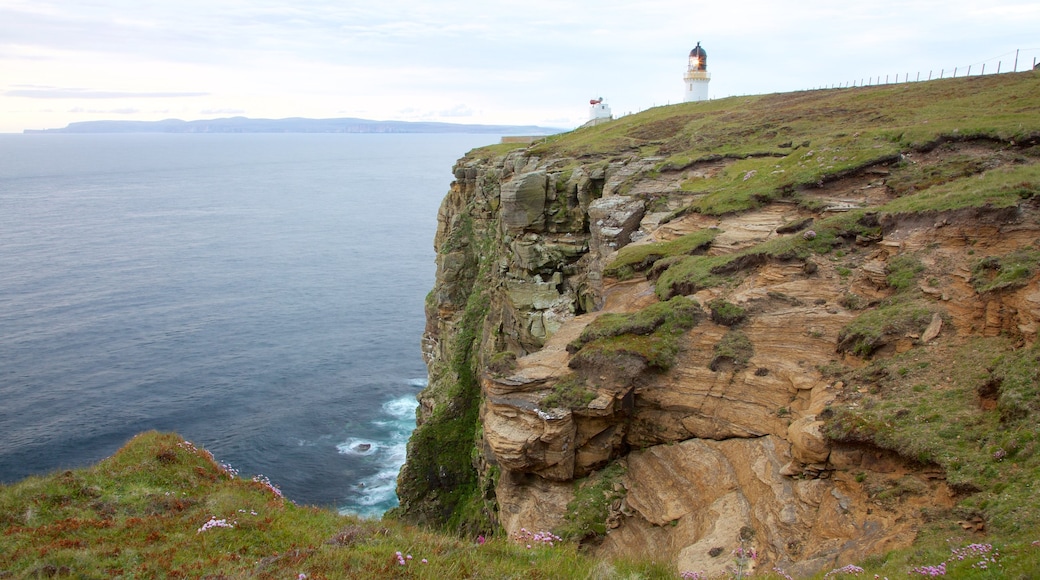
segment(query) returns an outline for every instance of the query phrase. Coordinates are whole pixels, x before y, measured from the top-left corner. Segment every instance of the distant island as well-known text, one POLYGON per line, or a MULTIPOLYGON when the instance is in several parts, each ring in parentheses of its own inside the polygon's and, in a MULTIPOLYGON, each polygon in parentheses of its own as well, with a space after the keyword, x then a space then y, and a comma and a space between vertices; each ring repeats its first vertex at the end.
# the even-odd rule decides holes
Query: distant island
POLYGON ((70 123, 65 128, 45 129, 25 129, 24 133, 344 133, 467 133, 529 135, 551 135, 565 131, 565 129, 534 126, 462 124, 435 122, 380 121, 355 118, 314 119, 302 118, 268 119, 254 119, 243 117, 230 117, 217 119, 186 121, 178 119, 169 119, 158 121, 101 120, 70 123))

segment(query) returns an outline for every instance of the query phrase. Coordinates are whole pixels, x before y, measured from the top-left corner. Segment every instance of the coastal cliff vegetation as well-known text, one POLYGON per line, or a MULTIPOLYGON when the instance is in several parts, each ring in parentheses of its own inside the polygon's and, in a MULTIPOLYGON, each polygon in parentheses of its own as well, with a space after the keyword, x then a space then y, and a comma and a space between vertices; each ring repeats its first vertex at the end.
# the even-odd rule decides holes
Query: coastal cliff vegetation
POLYGON ((426 300, 427 325, 422 346, 430 374, 397 488, 401 505, 379 522, 291 504, 265 479, 246 480, 174 435, 144 434, 98 465, 0 487, 0 577, 521 578, 797 578, 943 575, 958 578, 1029 578, 1040 566, 1040 344, 1040 75, 1037 71, 913 83, 730 98, 656 108, 526 145, 489 145, 460 158, 438 216, 436 285, 426 300))

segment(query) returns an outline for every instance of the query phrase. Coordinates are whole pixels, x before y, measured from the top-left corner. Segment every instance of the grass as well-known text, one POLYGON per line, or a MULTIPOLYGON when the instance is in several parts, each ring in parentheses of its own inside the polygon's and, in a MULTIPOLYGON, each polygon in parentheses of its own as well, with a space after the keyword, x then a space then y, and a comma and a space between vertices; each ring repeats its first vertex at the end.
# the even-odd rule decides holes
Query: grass
POLYGON ((623 279, 631 276, 633 272, 646 270, 659 260, 674 256, 690 255, 702 251, 708 247, 721 231, 716 229, 705 229, 678 238, 670 241, 630 245, 621 248, 617 256, 604 270, 604 275, 623 279))
POLYGON ((898 291, 906 290, 910 288, 916 280, 919 274, 924 270, 924 266, 918 258, 909 254, 901 254, 894 257, 888 262, 886 280, 889 286, 898 291))
POLYGON ((568 350, 575 354, 570 363, 573 368, 611 364, 626 356, 634 356, 642 360, 648 367, 658 370, 665 370, 671 367, 679 350, 679 341, 683 334, 698 323, 701 313, 698 303, 690 298, 679 296, 665 302, 655 303, 640 311, 628 314, 608 313, 602 315, 587 326, 579 337, 567 346, 568 350))
POLYGON ((585 407, 596 398, 596 394, 587 388, 582 378, 576 374, 572 373, 563 377, 554 384, 552 391, 541 400, 539 404, 542 408, 550 409, 555 408, 575 409, 585 407))
POLYGON ((861 357, 869 357, 882 347, 909 333, 921 334, 931 321, 935 309, 930 303, 915 297, 894 297, 878 307, 864 312, 847 325, 839 332, 837 350, 854 354, 861 357))
MULTIPOLYGON (((941 466, 951 487, 963 493, 952 519, 966 519, 964 514, 980 514, 985 520, 989 536, 1009 543, 1035 541, 1040 530, 1040 505, 1035 500, 1035 486, 1040 477, 1040 345, 1016 349, 1007 338, 974 338, 950 352, 944 349, 915 350, 884 360, 878 360, 846 377, 852 388, 868 391, 847 400, 849 404, 836 405, 834 418, 827 423, 827 433, 833 440, 867 442, 925 464, 941 466)), ((958 531, 948 518, 935 518, 938 534, 958 531)))
POLYGON ((564 524, 555 531, 566 540, 583 541, 606 534, 610 507, 612 503, 623 498, 625 494, 624 488, 619 485, 626 468, 619 462, 614 462, 584 479, 575 481, 575 497, 568 505, 564 524))
POLYGON ((715 299, 708 304, 711 314, 711 320, 717 324, 728 326, 734 326, 744 321, 747 316, 747 311, 743 308, 722 299, 715 299))
POLYGON ((363 578, 588 578, 597 571, 600 577, 674 578, 674 574, 662 566, 644 562, 599 562, 581 554, 574 543, 528 545, 506 537, 493 537, 480 544, 475 536, 452 536, 393 521, 364 520, 313 507, 298 506, 280 496, 270 485, 239 478, 209 455, 176 435, 151 432, 137 436, 112 457, 90 468, 30 478, 11 486, 0 486, 0 576, 15 578, 61 577, 70 578, 363 578), (223 524, 198 531, 211 521, 223 520, 223 524))
POLYGON ((982 293, 1014 289, 1025 285, 1035 276, 1040 266, 1040 250, 1033 250, 1023 249, 1001 256, 992 256, 978 261, 972 269, 971 283, 977 292, 982 293))
POLYGON ((933 187, 912 195, 908 195, 892 201, 879 208, 882 212, 890 214, 900 214, 949 211, 977 207, 1004 208, 1016 206, 1025 199, 1030 199, 1040 194, 1040 165, 1033 164, 994 169, 981 174, 971 179, 961 179, 933 187))
POLYGON ((713 371, 718 371, 728 364, 735 368, 741 368, 745 367, 754 353, 753 345, 745 333, 731 328, 713 348, 713 356, 709 366, 713 371))

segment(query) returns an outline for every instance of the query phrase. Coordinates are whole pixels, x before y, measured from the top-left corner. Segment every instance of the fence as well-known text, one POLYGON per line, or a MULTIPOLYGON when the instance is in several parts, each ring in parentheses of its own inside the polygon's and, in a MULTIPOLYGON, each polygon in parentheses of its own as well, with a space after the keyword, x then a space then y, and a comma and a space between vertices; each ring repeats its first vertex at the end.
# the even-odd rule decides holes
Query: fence
POLYGON ((815 87, 811 90, 833 88, 844 88, 862 86, 871 86, 904 82, 915 82, 946 78, 955 78, 959 76, 977 76, 987 74, 986 69, 989 64, 990 74, 999 74, 1003 72, 1017 72, 1026 70, 1035 69, 1040 61, 1040 48, 1020 49, 965 66, 959 66, 929 70, 926 76, 923 71, 918 71, 911 80, 911 72, 898 72, 885 74, 882 81, 882 75, 862 77, 857 80, 852 80, 834 84, 815 87), (1028 65, 1031 57, 1032 65, 1028 65))

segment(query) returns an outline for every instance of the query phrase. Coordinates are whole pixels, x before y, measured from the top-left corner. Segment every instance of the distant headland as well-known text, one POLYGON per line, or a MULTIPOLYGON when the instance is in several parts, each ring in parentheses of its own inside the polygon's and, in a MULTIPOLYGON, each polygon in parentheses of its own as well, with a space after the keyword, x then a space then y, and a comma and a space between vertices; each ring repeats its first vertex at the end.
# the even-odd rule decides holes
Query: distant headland
POLYGON ((304 118, 266 119, 254 119, 243 117, 231 117, 215 119, 187 121, 176 119, 153 121, 103 120, 70 123, 65 128, 43 129, 27 129, 22 132, 27 133, 468 133, 549 135, 565 131, 565 129, 534 126, 462 124, 435 122, 380 121, 355 118, 312 119, 304 118))

